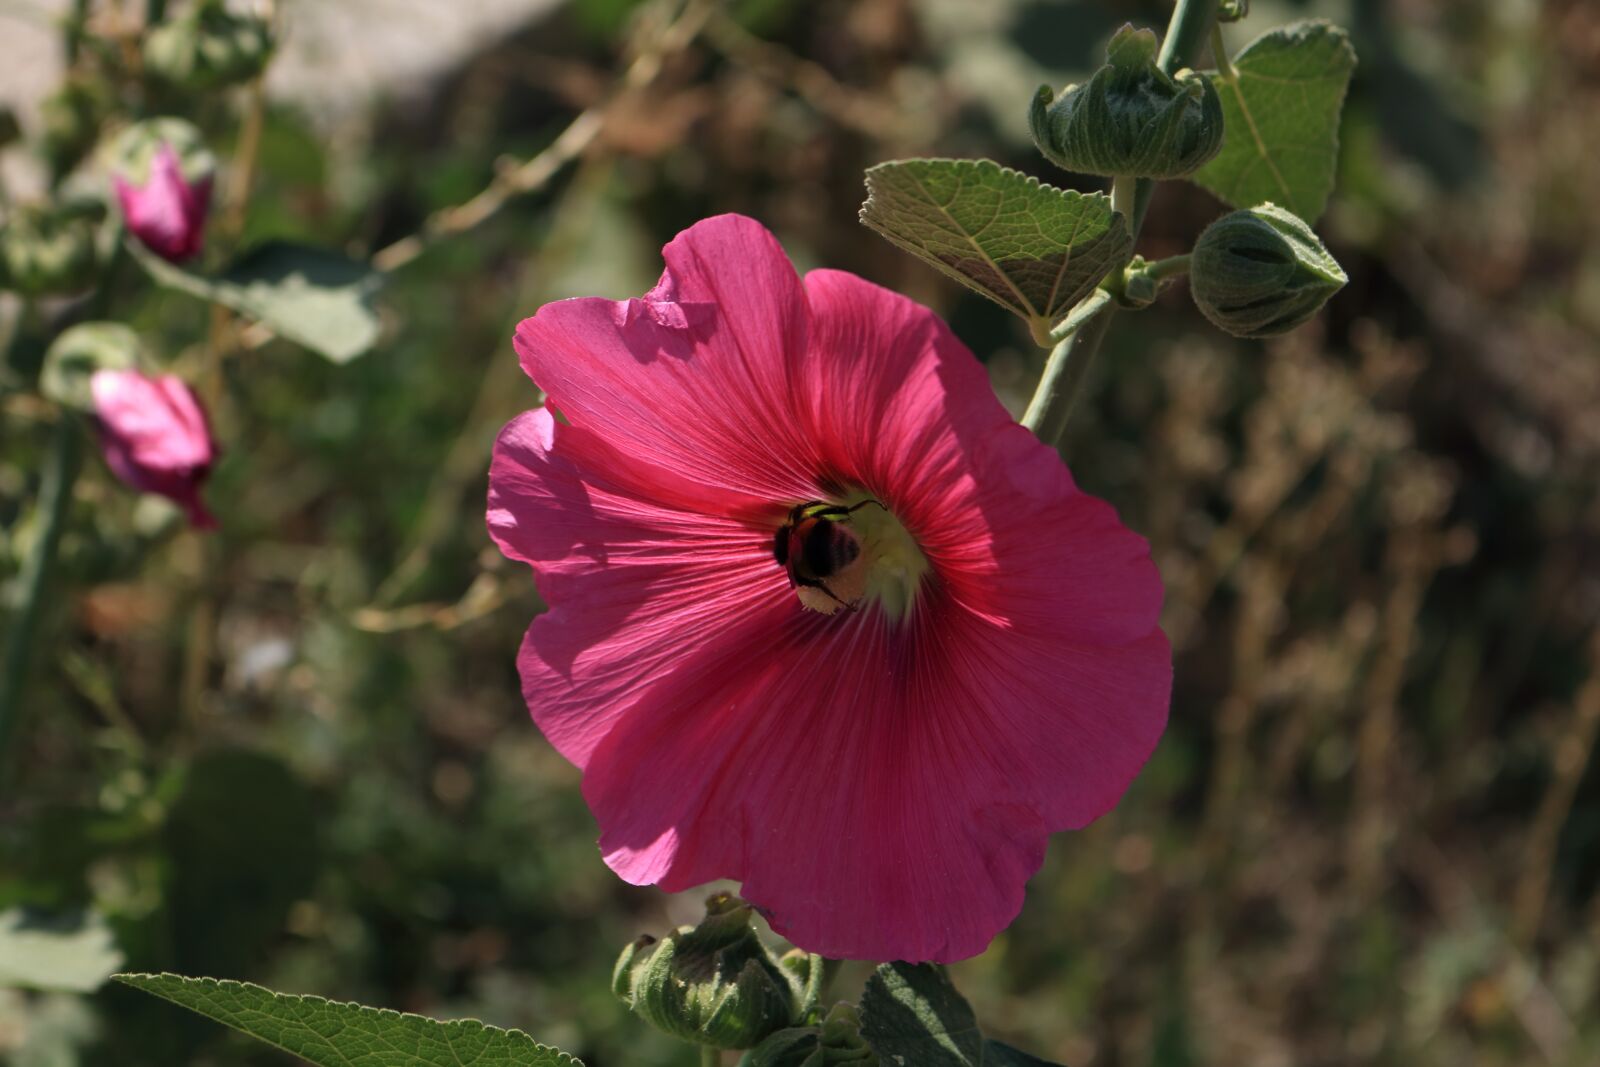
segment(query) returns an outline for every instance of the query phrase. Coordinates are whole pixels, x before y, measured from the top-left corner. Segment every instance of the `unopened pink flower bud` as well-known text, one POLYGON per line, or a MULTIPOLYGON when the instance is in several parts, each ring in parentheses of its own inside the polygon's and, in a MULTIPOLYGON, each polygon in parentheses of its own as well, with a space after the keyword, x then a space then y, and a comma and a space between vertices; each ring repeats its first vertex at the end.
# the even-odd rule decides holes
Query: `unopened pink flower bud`
POLYGON ((216 453, 207 420, 196 394, 184 381, 172 375, 149 376, 135 370, 96 370, 90 383, 94 406, 94 420, 104 458, 114 473, 133 489, 165 496, 183 508, 194 527, 212 529, 217 524, 200 499, 200 488, 209 474, 216 453))
POLYGON ((182 262, 195 256, 201 250, 212 189, 212 175, 207 173, 192 181, 185 176, 178 153, 170 144, 163 142, 150 160, 148 176, 142 185, 136 185, 120 174, 114 177, 117 195, 128 229, 144 244, 161 257, 173 262, 182 262))

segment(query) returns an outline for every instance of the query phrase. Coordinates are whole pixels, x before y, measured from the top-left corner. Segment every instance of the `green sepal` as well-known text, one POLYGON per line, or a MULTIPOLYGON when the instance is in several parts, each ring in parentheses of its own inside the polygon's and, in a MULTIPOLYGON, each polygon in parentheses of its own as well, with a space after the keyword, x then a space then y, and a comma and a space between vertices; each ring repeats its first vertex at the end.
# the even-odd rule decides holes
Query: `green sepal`
POLYGON ((648 945, 640 939, 624 950, 613 975, 613 989, 636 1014, 662 1031, 683 1040, 724 1049, 751 1049, 771 1034, 799 1023, 807 985, 792 967, 785 967, 761 941, 751 924, 754 912, 749 905, 725 893, 708 899, 706 917, 697 927, 683 927, 664 936, 646 957, 640 954, 648 945))
POLYGON ((1032 136, 1041 153, 1064 170, 1091 174, 1153 178, 1178 178, 1192 173, 1222 150, 1224 130, 1222 104, 1214 86, 1204 77, 1187 69, 1170 76, 1157 65, 1158 41, 1153 31, 1125 26, 1115 35, 1107 49, 1107 62, 1084 84, 1067 86, 1058 97, 1043 85, 1032 101, 1029 119, 1032 136))
POLYGON ((216 157, 206 145, 203 134, 193 123, 177 117, 157 117, 132 124, 120 132, 103 151, 102 158, 108 169, 124 180, 142 188, 149 182, 151 165, 160 147, 164 144, 171 147, 178 158, 180 172, 187 182, 196 183, 214 175, 217 165, 216 157))
POLYGON ((90 380, 96 371, 132 369, 144 362, 143 348, 136 332, 124 323, 107 321, 79 323, 70 327, 57 336, 46 352, 40 374, 40 393, 64 406, 86 412, 93 408, 90 380))
POLYGON ((1197 306, 1212 323, 1236 337, 1261 338, 1283 334, 1310 319, 1348 281, 1343 270, 1306 223, 1288 210, 1269 203, 1221 217, 1204 231, 1194 247, 1190 267, 1190 289, 1197 306))
POLYGON ((770 1036, 749 1053, 742 1067, 875 1067, 881 1062, 861 1036, 859 1015, 852 1005, 841 1003, 834 1006, 818 1025, 784 1029, 770 1036))

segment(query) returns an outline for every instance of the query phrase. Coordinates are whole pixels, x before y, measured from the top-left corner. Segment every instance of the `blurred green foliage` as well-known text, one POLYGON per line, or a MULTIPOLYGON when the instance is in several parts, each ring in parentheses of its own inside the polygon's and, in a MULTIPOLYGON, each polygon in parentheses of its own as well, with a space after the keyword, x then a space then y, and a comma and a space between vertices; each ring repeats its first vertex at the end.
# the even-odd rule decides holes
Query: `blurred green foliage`
MULTIPOLYGON (((1591 756, 1599 710, 1600 422, 1599 11, 1587 2, 1259 3, 1229 42, 1296 16, 1325 15, 1350 24, 1360 61, 1342 131, 1341 178, 1321 231, 1351 282, 1312 325, 1263 345, 1210 332, 1180 291, 1119 322, 1065 448, 1078 480, 1149 537, 1165 578, 1178 679, 1168 737, 1117 812, 1054 843, 1016 924, 983 956, 952 969, 989 1034, 1070 1065, 1589 1064, 1600 1058, 1600 778, 1591 756)), ((638 933, 694 918, 702 893, 675 899, 622 884, 600 863, 576 776, 529 724, 513 665, 520 633, 540 604, 528 576, 489 550, 481 515, 488 447, 501 423, 538 400, 509 349, 513 324, 549 298, 640 293, 655 280, 660 244, 702 215, 743 210, 773 226, 799 264, 846 268, 935 305, 988 364, 1001 397, 1020 409, 1043 359, 1009 314, 941 278, 857 225, 864 167, 901 155, 983 155, 1057 182, 1026 140, 1026 103, 1037 84, 1082 76, 1121 21, 1165 22, 1156 1, 767 0, 737 5, 644 91, 618 97, 594 147, 542 189, 394 271, 382 301, 383 339, 345 367, 271 338, 228 355, 213 413, 225 451, 210 492, 224 529, 205 543, 93 463, 78 488, 12 777, 0 799, 0 906, 103 914, 132 970, 176 969, 525 1030, 600 1067, 690 1064, 693 1053, 631 1020, 607 987, 614 952, 638 933)), ((583 1, 488 45, 422 96, 330 122, 272 105, 240 243, 290 236, 365 256, 491 183, 502 157, 527 158, 608 90, 645 5, 583 1)), ((116 987, 85 996, 0 990, 0 1057, 16 1064, 281 1064, 279 1055, 116 987)), ((24 322, 0 384, 0 581, 10 582, 35 530, 32 506, 50 426, 26 396, 43 355, 24 322)), ((128 273, 112 302, 162 360, 192 377, 206 374, 207 313, 188 297, 139 287, 128 273)), ((1162 185, 1139 247, 1150 258, 1181 253, 1223 206, 1197 187, 1162 185)), ((234 151, 239 98, 216 93, 188 109, 225 161, 234 151)), ((865 970, 846 965, 837 995, 859 993, 865 970)))

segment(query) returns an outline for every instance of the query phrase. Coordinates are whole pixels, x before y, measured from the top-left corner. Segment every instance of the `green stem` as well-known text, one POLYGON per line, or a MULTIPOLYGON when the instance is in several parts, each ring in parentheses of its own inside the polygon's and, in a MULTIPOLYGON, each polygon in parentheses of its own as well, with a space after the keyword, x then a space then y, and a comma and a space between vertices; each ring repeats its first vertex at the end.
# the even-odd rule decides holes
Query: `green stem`
MULTIPOLYGON (((1045 444, 1059 444, 1077 394, 1081 391, 1115 312, 1115 305, 1107 302, 1095 316, 1053 349, 1024 421, 1045 444)), ((1158 58, 1160 67, 1170 74, 1190 64, 1215 21, 1219 0, 1177 0, 1158 58)), ((1112 191, 1113 209, 1127 211, 1130 229, 1136 241, 1156 183, 1150 179, 1140 179, 1135 183, 1115 178, 1112 191)), ((1120 272, 1125 264, 1118 264, 1115 270, 1120 272)))
POLYGON ((702 1045, 700 1048, 700 1060, 702 1067, 720 1067, 721 1061, 720 1051, 715 1048, 710 1046, 702 1045))
POLYGON ((1113 211, 1124 215, 1131 229, 1133 224, 1137 179, 1125 176, 1113 177, 1111 192, 1111 204, 1113 211))
POLYGON ((1158 282, 1177 275, 1189 272, 1192 255, 1186 253, 1147 263, 1143 269, 1143 273, 1158 282))
POLYGON ((33 643, 58 550, 81 457, 81 430, 76 417, 64 411, 56 425, 48 466, 44 473, 38 504, 40 526, 19 578, 20 602, 5 641, 4 657, 0 664, 0 782, 6 778, 6 751, 17 726, 27 674, 33 660, 33 643))
POLYGON ((1233 82, 1237 81, 1237 75, 1229 59, 1220 23, 1214 23, 1210 32, 1210 44, 1219 77, 1228 82, 1233 82))

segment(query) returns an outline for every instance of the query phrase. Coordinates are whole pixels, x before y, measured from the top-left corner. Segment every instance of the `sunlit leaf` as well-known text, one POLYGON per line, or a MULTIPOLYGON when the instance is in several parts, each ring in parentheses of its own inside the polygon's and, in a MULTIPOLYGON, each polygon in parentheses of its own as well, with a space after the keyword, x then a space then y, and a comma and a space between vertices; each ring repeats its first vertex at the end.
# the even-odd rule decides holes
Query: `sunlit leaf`
POLYGON ((1275 29, 1254 40, 1234 60, 1235 79, 1214 76, 1223 103, 1226 138, 1222 152, 1191 178, 1235 207, 1245 208, 1269 201, 1282 205, 1313 225, 1323 213, 1335 181, 1340 113, 1357 58, 1344 30, 1321 20, 1308 20, 1275 29))
POLYGON ((881 965, 869 980, 861 1000, 861 1035, 883 1063, 909 1067, 977 1067, 984 1062, 984 1042, 970 1006, 954 987, 944 969, 934 965, 893 963, 881 965))
POLYGON ((1027 320, 1036 337, 1043 337, 1114 268, 1125 262, 1133 246, 1125 219, 1112 211, 1108 196, 1060 190, 988 160, 921 159, 886 162, 866 171, 868 195, 860 216, 863 223, 900 247, 1027 320))
POLYGON ((282 994, 248 983, 164 974, 120 974, 115 980, 172 1002, 274 1046, 318 1067, 479 1067, 583 1067, 578 1060, 554 1048, 537 1043, 524 1032, 487 1026, 474 1020, 438 1021, 417 1015, 306 996, 282 994))
POLYGON ((166 261, 131 241, 128 246, 144 268, 158 283, 223 305, 261 323, 276 333, 341 364, 367 352, 377 340, 380 325, 372 302, 383 276, 368 264, 322 248, 274 240, 250 250, 218 276, 203 276, 166 261))

